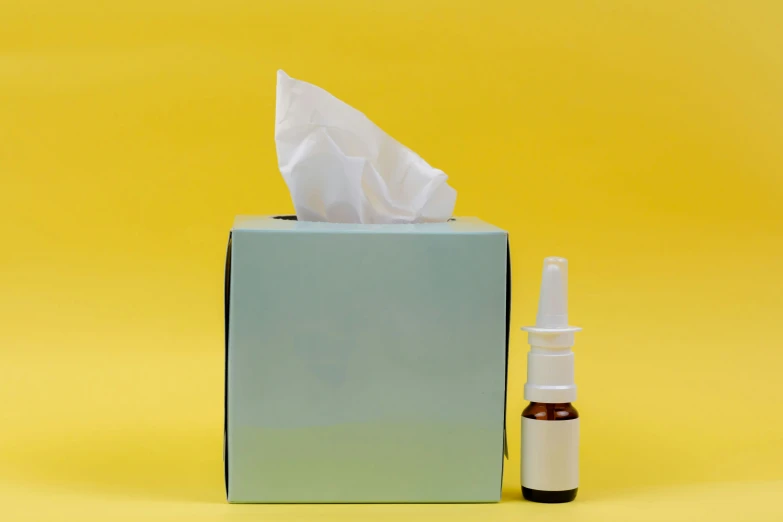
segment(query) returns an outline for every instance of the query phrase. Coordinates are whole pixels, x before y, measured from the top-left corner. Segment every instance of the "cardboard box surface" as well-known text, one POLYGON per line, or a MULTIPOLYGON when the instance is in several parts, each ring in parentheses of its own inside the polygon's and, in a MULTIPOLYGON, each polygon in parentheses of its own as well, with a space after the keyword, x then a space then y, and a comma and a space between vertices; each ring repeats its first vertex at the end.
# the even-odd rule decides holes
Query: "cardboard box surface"
POLYGON ((226 271, 226 393, 225 456, 227 497, 232 502, 495 502, 500 498, 503 462, 509 292, 507 232, 473 218, 458 218, 448 223, 413 225, 357 225, 299 222, 289 219, 241 216, 236 219, 229 244, 226 271))

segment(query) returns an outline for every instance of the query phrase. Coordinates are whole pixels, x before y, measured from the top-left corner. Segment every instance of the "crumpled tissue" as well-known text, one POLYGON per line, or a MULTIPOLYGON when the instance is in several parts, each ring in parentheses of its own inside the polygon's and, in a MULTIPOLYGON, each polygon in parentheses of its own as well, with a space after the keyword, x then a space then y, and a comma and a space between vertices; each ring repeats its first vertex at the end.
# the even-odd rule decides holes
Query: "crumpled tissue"
POLYGON ((281 70, 277 76, 275 136, 279 168, 289 189, 298 219, 304 221, 377 224, 443 222, 451 218, 456 200, 456 191, 448 185, 446 173, 431 166, 418 155, 388 135, 363 114, 317 86, 291 78, 281 70))

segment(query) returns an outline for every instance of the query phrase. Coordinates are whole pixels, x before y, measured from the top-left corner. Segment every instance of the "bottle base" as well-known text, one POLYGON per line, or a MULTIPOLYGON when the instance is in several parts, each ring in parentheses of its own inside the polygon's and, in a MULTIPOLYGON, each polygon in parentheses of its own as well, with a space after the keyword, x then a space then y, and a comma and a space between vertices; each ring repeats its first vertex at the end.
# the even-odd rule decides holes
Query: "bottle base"
POLYGON ((576 498, 578 488, 570 490, 556 491, 546 491, 531 489, 522 486, 522 491, 524 499, 534 502, 543 503, 564 503, 572 501, 576 498))

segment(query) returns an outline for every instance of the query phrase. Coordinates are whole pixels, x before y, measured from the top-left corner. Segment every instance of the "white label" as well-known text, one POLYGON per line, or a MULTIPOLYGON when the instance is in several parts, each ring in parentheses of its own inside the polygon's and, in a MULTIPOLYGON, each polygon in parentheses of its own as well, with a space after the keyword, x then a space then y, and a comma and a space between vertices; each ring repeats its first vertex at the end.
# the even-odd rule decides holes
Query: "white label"
POLYGON ((522 451, 521 482, 523 487, 543 491, 562 491, 578 488, 579 468, 578 456, 579 444, 579 419, 560 421, 545 421, 522 417, 522 451))

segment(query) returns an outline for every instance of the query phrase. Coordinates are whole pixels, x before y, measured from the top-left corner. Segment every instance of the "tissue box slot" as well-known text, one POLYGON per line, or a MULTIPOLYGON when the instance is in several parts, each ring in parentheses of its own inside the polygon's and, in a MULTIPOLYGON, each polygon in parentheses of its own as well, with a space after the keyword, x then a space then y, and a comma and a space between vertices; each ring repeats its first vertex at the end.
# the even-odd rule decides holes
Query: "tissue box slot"
MULTIPOLYGON (((283 220, 298 221, 298 219, 296 215, 281 215, 277 216, 274 216, 273 219, 279 220, 283 220)), ((451 218, 446 221, 448 222, 452 222, 456 220, 456 218, 451 218)))

